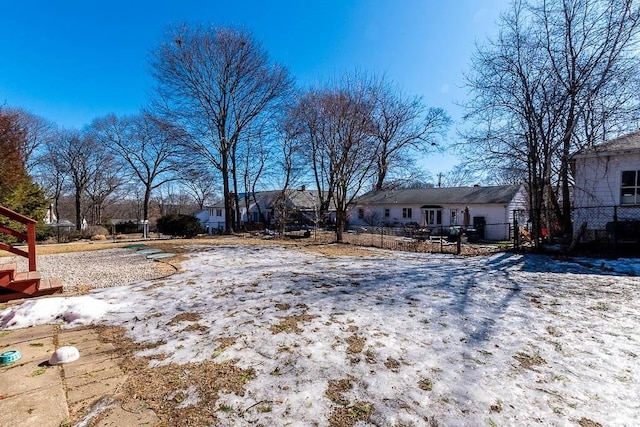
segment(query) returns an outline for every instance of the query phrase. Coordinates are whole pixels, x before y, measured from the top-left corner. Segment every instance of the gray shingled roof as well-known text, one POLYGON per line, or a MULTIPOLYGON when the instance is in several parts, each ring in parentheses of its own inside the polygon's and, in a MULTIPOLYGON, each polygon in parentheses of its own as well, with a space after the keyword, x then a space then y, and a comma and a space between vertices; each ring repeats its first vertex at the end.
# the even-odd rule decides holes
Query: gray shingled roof
POLYGON ((631 152, 640 150, 640 130, 605 142, 588 148, 581 149, 574 154, 574 157, 598 155, 599 154, 614 152, 618 153, 623 152, 631 152))
POLYGON ((501 204, 510 203, 520 188, 520 185, 506 185, 508 186, 468 187, 436 188, 418 189, 406 189, 369 192, 358 198, 356 204, 394 204, 398 203, 403 204, 437 205, 454 204, 501 204))
MULTIPOLYGON (((299 209, 304 210, 313 210, 318 202, 318 192, 315 190, 301 190, 291 189, 286 192, 287 199, 295 206, 299 209)), ((270 191, 259 191, 255 193, 255 198, 265 200, 272 202, 281 194, 281 190, 272 190, 270 191)), ((253 196, 250 200, 253 201, 253 196)))

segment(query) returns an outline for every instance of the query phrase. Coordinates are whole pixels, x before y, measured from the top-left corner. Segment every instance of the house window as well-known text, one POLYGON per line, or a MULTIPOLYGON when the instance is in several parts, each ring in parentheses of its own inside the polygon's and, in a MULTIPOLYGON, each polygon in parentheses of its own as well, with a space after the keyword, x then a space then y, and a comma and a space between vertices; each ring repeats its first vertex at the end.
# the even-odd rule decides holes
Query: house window
POLYGON ((640 204, 640 171, 624 171, 622 172, 620 204, 640 204))
POLYGON ((438 209, 426 209, 425 211, 425 215, 426 225, 431 226, 442 225, 442 210, 438 209))
POLYGON ((222 209, 216 209, 216 216, 218 217, 222 217, 222 209))
POLYGON ((364 209, 360 208, 358 210, 358 217, 359 219, 363 219, 364 217, 364 209))
POLYGON ((390 217, 390 210, 389 208, 385 208, 384 211, 384 217, 386 218, 390 217))
POLYGON ((402 217, 405 218, 412 218, 412 208, 403 208, 402 211, 402 217))
POLYGON ((456 210, 452 210, 451 213, 451 220, 450 224, 453 225, 458 225, 458 211, 456 210))

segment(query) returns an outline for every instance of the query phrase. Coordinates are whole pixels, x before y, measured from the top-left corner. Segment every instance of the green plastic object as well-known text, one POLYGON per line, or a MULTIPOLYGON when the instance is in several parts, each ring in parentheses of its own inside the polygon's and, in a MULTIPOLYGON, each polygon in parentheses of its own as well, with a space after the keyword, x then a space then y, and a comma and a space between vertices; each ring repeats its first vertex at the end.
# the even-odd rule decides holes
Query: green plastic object
POLYGON ((9 351, 3 352, 0 356, 0 365, 7 365, 13 363, 21 358, 21 353, 17 350, 11 350, 9 351))
POLYGON ((144 244, 129 244, 124 246, 123 247, 123 248, 130 249, 137 249, 147 246, 144 244))

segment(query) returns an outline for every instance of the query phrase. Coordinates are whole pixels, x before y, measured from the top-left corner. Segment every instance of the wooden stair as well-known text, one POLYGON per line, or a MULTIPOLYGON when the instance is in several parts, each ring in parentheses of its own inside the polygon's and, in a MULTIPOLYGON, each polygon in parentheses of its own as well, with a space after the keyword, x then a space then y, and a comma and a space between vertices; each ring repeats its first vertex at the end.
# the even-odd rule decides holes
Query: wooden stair
POLYGON ((53 294, 63 291, 62 282, 58 279, 43 279, 38 271, 17 272, 17 263, 5 263, 0 265, 0 302, 5 302, 16 299, 34 297, 53 294))

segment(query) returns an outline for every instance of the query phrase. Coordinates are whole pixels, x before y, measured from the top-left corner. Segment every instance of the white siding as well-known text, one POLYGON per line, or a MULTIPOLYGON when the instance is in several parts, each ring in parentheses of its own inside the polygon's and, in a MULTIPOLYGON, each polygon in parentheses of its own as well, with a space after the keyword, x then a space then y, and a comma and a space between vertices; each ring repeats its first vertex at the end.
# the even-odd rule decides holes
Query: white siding
POLYGON ((633 155, 623 155, 581 158, 576 159, 575 174, 574 207, 581 207, 608 206, 618 205, 620 201, 620 194, 621 174, 623 170, 635 170, 640 169, 640 154, 633 155))
MULTIPOLYGON (((578 157, 575 162, 575 172, 574 205, 575 209, 574 220, 576 232, 583 223, 587 223, 587 230, 604 230, 606 223, 613 220, 613 206, 618 206, 620 202, 620 194, 622 171, 629 170, 640 170, 640 153, 627 154, 605 155, 589 157, 578 157)), ((618 212, 620 218, 625 218, 625 211, 634 211, 621 206, 618 212)))
MULTIPOLYGON (((509 236, 509 225, 512 221, 511 204, 491 204, 461 205, 442 205, 442 226, 447 227, 454 225, 462 225, 464 210, 468 206, 470 217, 470 226, 473 226, 473 217, 484 217, 486 223, 485 238, 489 240, 507 240, 509 236), (457 224, 451 224, 452 211, 457 211, 458 219, 457 224)), ((349 211, 349 226, 362 226, 371 225, 378 226, 387 223, 392 224, 397 222, 399 226, 411 222, 416 222, 421 226, 425 226, 425 219, 420 205, 413 205, 388 204, 384 205, 356 206, 349 211), (412 218, 402 218, 402 208, 412 208, 412 218), (364 209, 364 219, 358 219, 358 209, 364 209), (388 218, 384 218, 384 211, 387 207, 390 214, 388 218)))
POLYGON ((198 211, 194 215, 200 222, 202 226, 207 232, 209 234, 220 231, 223 231, 225 226, 224 209, 220 208, 209 208, 198 211), (222 216, 217 216, 218 209, 222 210, 221 211, 222 216))

